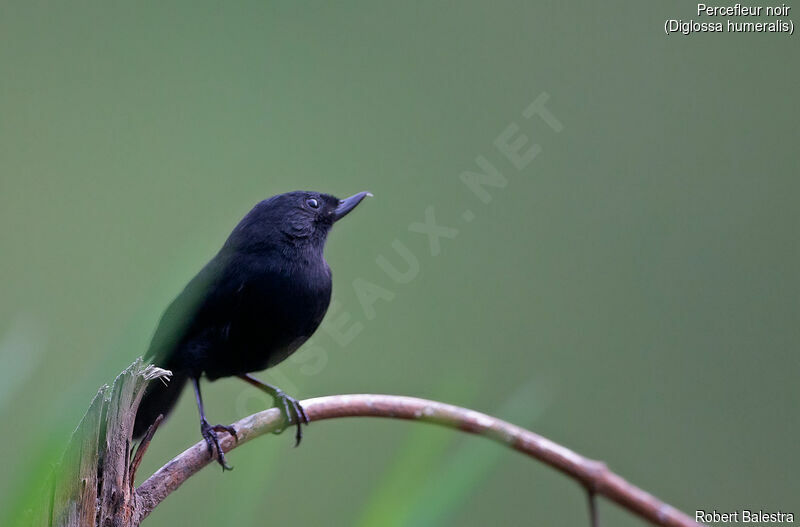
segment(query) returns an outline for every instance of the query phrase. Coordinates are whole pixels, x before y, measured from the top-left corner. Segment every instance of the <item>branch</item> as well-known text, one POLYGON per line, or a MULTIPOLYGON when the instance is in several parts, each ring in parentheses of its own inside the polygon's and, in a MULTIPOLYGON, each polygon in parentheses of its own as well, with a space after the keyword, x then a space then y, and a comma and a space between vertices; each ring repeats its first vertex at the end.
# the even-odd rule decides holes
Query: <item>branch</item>
MULTIPOLYGON (((588 459, 539 435, 504 421, 475 411, 434 401, 401 396, 360 394, 356 395, 338 395, 311 399, 301 402, 310 421, 347 417, 384 417, 429 422, 483 436, 530 456, 568 475, 586 488, 590 495, 601 495, 656 525, 682 527, 699 525, 687 515, 633 485, 607 469, 604 463, 588 459)), ((142 520, 162 501, 190 477, 212 461, 204 442, 199 442, 171 460, 143 483, 135 492, 136 525, 142 520)), ((269 409, 244 418, 233 425, 238 435, 238 443, 226 433, 220 442, 225 453, 254 438, 279 429, 284 425, 283 418, 277 409, 269 409)))
POLYGON ((135 501, 134 474, 146 447, 144 442, 131 463, 130 456, 131 438, 136 411, 148 382, 168 379, 172 372, 144 364, 139 359, 119 374, 111 386, 102 386, 73 434, 61 459, 47 484, 48 492, 42 494, 49 497, 31 512, 30 524, 39 527, 130 527, 139 512, 132 506, 135 501))

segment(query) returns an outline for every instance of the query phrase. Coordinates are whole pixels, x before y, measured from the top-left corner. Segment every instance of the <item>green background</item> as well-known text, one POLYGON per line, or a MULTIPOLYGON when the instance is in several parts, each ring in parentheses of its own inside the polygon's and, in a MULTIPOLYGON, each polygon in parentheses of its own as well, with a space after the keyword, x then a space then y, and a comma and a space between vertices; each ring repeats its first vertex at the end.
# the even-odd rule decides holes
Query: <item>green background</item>
MULTIPOLYGON (((798 37, 784 34, 663 34, 665 18, 697 19, 693 2, 48 2, 0 1, 0 417, 4 429, 0 463, 0 524, 11 523, 34 504, 38 485, 98 388, 143 353, 163 308, 216 250, 241 216, 259 199, 298 188, 348 195, 367 188, 376 195, 335 228, 327 248, 339 310, 362 330, 344 346, 325 328, 293 359, 264 376, 300 397, 352 392, 382 392, 436 398, 503 416, 595 459, 683 510, 760 508, 800 513, 798 302, 800 291, 798 236, 798 37), (543 150, 525 170, 516 170, 492 144, 512 122, 543 150), (483 204, 458 178, 482 154, 508 177, 505 188, 488 188, 493 200, 483 204), (403 267, 391 244, 398 239, 418 258, 419 272, 407 285, 394 283, 375 262, 379 254, 403 267), (432 256, 426 236, 408 230, 432 206, 438 223, 460 229, 432 256), (520 112, 542 92, 564 129, 559 133, 520 112), (365 312, 353 291, 357 278, 378 284, 390 295, 365 312)), ((342 420, 309 426, 302 448, 292 449, 289 434, 261 439, 231 453, 232 474, 206 468, 161 505, 145 525, 215 525, 583 525, 586 499, 578 485, 550 469, 483 440, 424 425, 374 420, 342 420)), ((187 395, 159 433, 139 473, 148 474, 199 437, 194 401, 187 395)), ((221 380, 204 388, 210 420, 225 423, 263 408, 269 402, 238 380, 221 380)), ((607 525, 642 525, 639 520, 603 501, 600 512, 607 525)))

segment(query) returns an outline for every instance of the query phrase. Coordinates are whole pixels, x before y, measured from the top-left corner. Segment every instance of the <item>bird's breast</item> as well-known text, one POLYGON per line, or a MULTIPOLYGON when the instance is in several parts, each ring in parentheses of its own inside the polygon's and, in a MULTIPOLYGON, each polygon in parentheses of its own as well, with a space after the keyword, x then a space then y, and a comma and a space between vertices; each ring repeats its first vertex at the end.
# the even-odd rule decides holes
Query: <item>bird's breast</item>
POLYGON ((273 272, 250 276, 249 280, 244 280, 238 289, 229 324, 224 329, 224 354, 235 370, 226 374, 238 374, 257 371, 276 365, 296 350, 316 331, 326 312, 330 302, 332 285, 330 271, 326 267, 317 271, 297 270, 290 272, 273 272))

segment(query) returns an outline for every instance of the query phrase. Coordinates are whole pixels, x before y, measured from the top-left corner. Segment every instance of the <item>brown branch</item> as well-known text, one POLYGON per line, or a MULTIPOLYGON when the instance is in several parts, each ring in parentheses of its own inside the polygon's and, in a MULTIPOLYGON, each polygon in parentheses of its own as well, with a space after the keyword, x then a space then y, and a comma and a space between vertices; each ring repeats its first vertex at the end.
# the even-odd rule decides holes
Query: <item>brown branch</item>
MULTIPOLYGON (((699 525, 692 518, 633 485, 609 470, 603 463, 589 459, 534 433, 504 421, 475 411, 434 401, 402 396, 360 394, 356 395, 338 395, 311 399, 301 402, 310 421, 347 417, 385 417, 429 422, 483 436, 521 452, 563 472, 583 485, 591 495, 602 495, 656 525, 682 527, 699 525)), ((148 479, 135 491, 135 524, 139 523, 162 501, 190 477, 212 461, 204 442, 199 442, 171 460, 148 479)), ((229 435, 225 434, 221 441, 222 448, 226 452, 256 437, 279 429, 285 423, 277 409, 270 409, 244 418, 233 425, 238 435, 238 443, 229 435)))
POLYGON ((166 382, 172 372, 152 366, 147 366, 139 359, 117 376, 113 384, 102 386, 70 439, 62 459, 55 468, 48 484, 50 500, 31 512, 30 523, 38 527, 131 527, 138 515, 134 504, 136 500, 133 477, 147 444, 142 444, 132 463, 130 459, 133 427, 136 411, 147 384, 156 379, 166 382))
POLYGON ((136 473, 155 433, 163 420, 164 420, 164 415, 160 414, 153 423, 149 426, 144 435, 141 439, 136 450, 133 458, 130 464, 129 473, 129 481, 132 488, 135 481, 136 473))
MULTIPOLYGON (((136 453, 131 451, 132 434, 136 411, 147 383, 156 379, 166 380, 171 372, 143 364, 140 358, 119 375, 111 386, 102 387, 71 439, 50 483, 45 503, 33 513, 32 524, 43 527, 136 527, 162 501, 192 475, 212 461, 204 442, 192 446, 160 469, 135 490, 133 478, 156 426, 151 427, 136 453)), ((592 526, 597 527, 596 495, 602 495, 656 525, 675 526, 698 526, 692 519, 609 471, 603 463, 585 458, 549 440, 511 424, 475 411, 438 402, 408 397, 381 395, 337 395, 302 402, 311 421, 343 417, 370 416, 425 421, 483 436, 521 452, 561 471, 581 484, 588 493, 592 526)), ((229 434, 222 435, 221 446, 226 452, 247 441, 285 426, 283 418, 276 408, 248 416, 234 424, 239 440, 237 444, 229 434)))

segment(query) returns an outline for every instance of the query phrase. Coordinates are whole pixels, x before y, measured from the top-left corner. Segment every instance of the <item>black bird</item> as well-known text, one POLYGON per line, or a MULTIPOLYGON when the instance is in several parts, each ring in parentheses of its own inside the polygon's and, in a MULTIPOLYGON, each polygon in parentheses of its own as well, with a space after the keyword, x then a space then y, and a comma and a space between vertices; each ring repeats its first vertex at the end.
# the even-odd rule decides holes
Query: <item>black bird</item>
POLYGON ((199 410, 201 434, 224 470, 228 468, 216 432, 226 431, 236 436, 235 429, 221 425, 210 426, 205 416, 199 382, 202 375, 212 381, 222 377, 236 376, 270 394, 283 413, 287 423, 296 425, 296 446, 302 438, 301 424, 309 422, 300 403, 277 388, 262 382, 249 374, 277 365, 301 346, 316 330, 329 306, 332 286, 331 271, 322 253, 331 226, 352 210, 370 193, 362 192, 342 200, 318 192, 296 191, 272 197, 257 204, 237 225, 219 252, 189 283, 163 314, 145 359, 174 373, 169 383, 152 382, 148 387, 137 412, 134 428, 134 438, 141 437, 160 414, 166 415, 175 405, 186 382, 192 381, 199 410))

